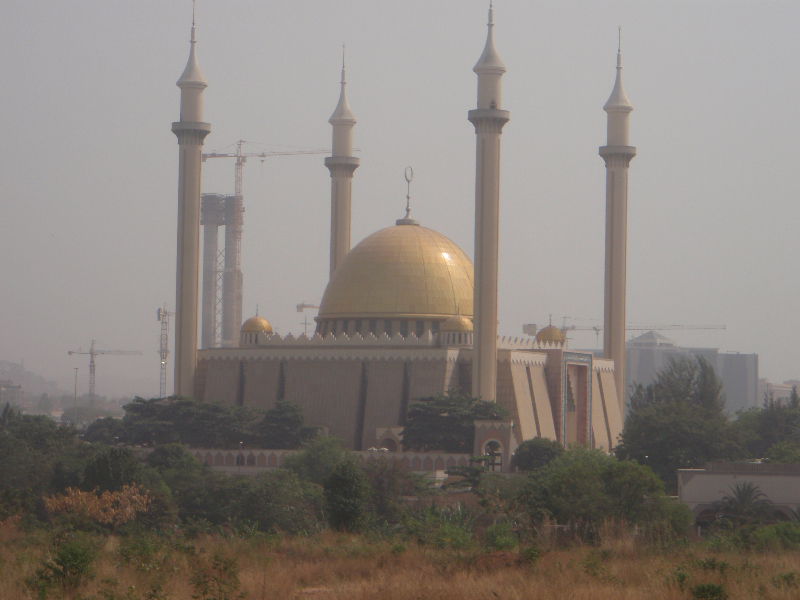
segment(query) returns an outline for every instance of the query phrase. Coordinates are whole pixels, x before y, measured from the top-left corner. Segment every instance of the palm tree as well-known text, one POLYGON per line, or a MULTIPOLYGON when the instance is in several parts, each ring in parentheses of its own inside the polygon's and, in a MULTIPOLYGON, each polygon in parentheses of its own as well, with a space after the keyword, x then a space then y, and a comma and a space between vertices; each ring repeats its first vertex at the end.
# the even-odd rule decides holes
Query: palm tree
POLYGON ((731 489, 731 494, 723 496, 721 500, 715 502, 713 506, 718 518, 725 518, 737 524, 744 524, 774 520, 776 511, 772 502, 760 489, 757 485, 750 482, 736 483, 731 489))

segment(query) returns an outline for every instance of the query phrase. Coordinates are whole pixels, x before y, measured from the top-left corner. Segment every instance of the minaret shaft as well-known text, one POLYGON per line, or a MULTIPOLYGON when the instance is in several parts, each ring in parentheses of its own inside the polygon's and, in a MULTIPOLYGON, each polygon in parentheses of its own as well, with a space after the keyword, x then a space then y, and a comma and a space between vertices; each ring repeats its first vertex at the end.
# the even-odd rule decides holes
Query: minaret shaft
POLYGON ((201 155, 204 138, 210 131, 210 124, 202 122, 202 93, 207 84, 197 64, 195 53, 195 28, 193 23, 189 62, 177 84, 181 89, 181 120, 172 124, 172 130, 178 138, 179 146, 178 213, 175 330, 175 362, 174 395, 194 397, 194 382, 197 359, 198 336, 200 230, 201 196, 201 155))
POLYGON ((500 167, 500 153, 502 129, 509 119, 509 112, 501 109, 501 77, 506 70, 495 49, 493 37, 493 12, 490 8, 487 39, 483 53, 473 70, 478 74, 478 109, 469 111, 468 117, 475 127, 476 135, 475 245, 473 314, 474 322, 472 373, 472 394, 493 402, 497 396, 497 348, 498 302, 499 233, 500 167))
POLYGON ((618 52, 617 63, 617 74, 614 89, 604 108, 608 115, 607 136, 607 145, 599 149, 606 166, 606 231, 605 264, 604 325, 604 357, 614 360, 614 378, 622 415, 626 398, 625 379, 627 230, 628 172, 630 162, 636 153, 636 148, 629 146, 629 116, 633 109, 623 89, 621 77, 621 58, 618 52))
POLYGON ((629 147, 615 147, 607 146, 601 149, 601 154, 606 160, 606 236, 605 261, 604 338, 604 357, 614 360, 615 376, 615 384, 622 409, 624 408, 625 388, 626 292, 627 238, 628 165, 636 150, 629 147))

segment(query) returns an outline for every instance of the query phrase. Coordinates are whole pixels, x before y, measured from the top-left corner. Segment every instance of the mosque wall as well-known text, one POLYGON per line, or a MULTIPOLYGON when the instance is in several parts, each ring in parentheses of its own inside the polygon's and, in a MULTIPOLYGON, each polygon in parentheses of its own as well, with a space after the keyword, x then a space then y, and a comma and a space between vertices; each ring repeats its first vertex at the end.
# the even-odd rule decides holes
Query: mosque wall
POLYGON ((358 424, 359 404, 364 362, 357 360, 293 360, 287 361, 285 372, 285 398, 298 404, 303 410, 307 422, 311 425, 329 428, 330 433, 342 436, 349 447, 358 449, 362 439, 356 439, 356 431, 361 429, 358 424))
POLYGON ((540 437, 544 437, 553 440, 557 440, 556 429, 556 423, 552 408, 548 391, 548 387, 544 365, 534 364, 536 365, 529 365, 526 369, 526 374, 529 380, 529 387, 533 396, 532 401, 534 412, 538 426, 538 433, 540 437))
POLYGON ((445 377, 447 369, 445 360, 414 360, 411 366, 411 375, 409 395, 411 400, 435 395, 446 392, 445 377))
POLYGON ((604 400, 604 405, 608 419, 608 425, 612 443, 614 446, 618 443, 623 427, 622 415, 619 407, 619 403, 613 370, 599 372, 601 395, 604 400))
MULTIPOLYGON (((516 406, 516 415, 515 422, 518 426, 515 432, 519 442, 541 436, 541 426, 538 421, 534 408, 528 376, 529 365, 508 363, 513 389, 513 396, 516 406)), ((498 389, 500 386, 500 368, 498 374, 498 389)), ((506 364, 502 364, 502 371, 505 371, 506 364)), ((546 418, 551 419, 551 415, 547 414, 546 418)))
POLYGON ((365 449, 377 446, 376 430, 381 427, 393 427, 401 423, 404 400, 407 404, 408 398, 404 398, 404 392, 408 392, 403 380, 407 368, 405 362, 401 360, 381 361, 371 361, 370 365, 363 425, 362 443, 361 448, 365 449))
POLYGON ((592 379, 592 397, 593 401, 592 414, 592 432, 593 446, 608 452, 613 448, 613 442, 610 434, 610 430, 606 405, 601 389, 599 372, 594 372, 592 379))
POLYGON ((281 365, 280 360, 272 359, 248 360, 243 397, 243 406, 264 410, 268 410, 274 407, 279 398, 280 376, 281 365))
POLYGON ((239 381, 240 361, 236 360, 208 360, 205 388, 203 396, 203 400, 209 402, 220 402, 230 405, 234 405, 239 381))

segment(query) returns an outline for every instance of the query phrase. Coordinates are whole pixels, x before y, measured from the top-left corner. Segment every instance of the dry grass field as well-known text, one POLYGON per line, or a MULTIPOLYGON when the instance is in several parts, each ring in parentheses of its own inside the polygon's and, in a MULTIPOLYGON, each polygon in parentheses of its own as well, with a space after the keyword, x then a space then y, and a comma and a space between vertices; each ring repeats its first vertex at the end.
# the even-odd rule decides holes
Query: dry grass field
POLYGON ((800 597, 800 552, 747 553, 735 551, 713 552, 700 540, 663 549, 640 545, 630 536, 609 531, 595 544, 558 547, 551 542, 541 542, 537 557, 523 550, 490 553, 477 546, 460 550, 438 548, 393 540, 370 540, 362 536, 327 531, 309 538, 254 535, 250 537, 199 536, 189 541, 177 536, 97 536, 88 538, 97 552, 91 566, 93 577, 71 585, 41 585, 42 566, 53 560, 53 533, 44 529, 25 533, 13 521, 0 525, 0 600, 20 600, 30 598, 60 598, 108 600, 180 600, 192 598, 222 600, 246 597, 252 600, 311 598, 315 600, 488 599, 570 599, 579 600, 666 599, 795 599, 800 597))

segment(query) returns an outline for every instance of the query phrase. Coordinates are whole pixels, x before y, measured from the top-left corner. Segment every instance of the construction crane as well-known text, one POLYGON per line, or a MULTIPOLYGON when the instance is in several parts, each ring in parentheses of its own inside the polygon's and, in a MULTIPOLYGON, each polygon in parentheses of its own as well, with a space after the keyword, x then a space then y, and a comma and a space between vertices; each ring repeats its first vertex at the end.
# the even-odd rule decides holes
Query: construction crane
POLYGON ((237 147, 236 153, 226 153, 214 152, 201 154, 203 163, 209 158, 236 158, 235 173, 235 196, 242 197, 242 169, 248 157, 252 157, 261 158, 263 163, 265 158, 275 156, 308 155, 331 153, 331 150, 319 148, 287 150, 283 151, 272 151, 252 152, 248 153, 242 152, 242 146, 250 142, 240 140, 235 143, 237 147))
POLYGON ((160 398, 166 398, 167 378, 167 359, 169 352, 168 340, 169 332, 169 320, 171 316, 174 316, 174 312, 168 312, 165 304, 163 309, 161 308, 157 309, 157 318, 161 325, 159 355, 161 360, 160 365, 160 398))
MULTIPOLYGON (((319 305, 315 303, 307 303, 304 301, 296 305, 297 311, 301 313, 306 309, 319 309, 319 305)), ((307 333, 308 323, 307 316, 305 316, 304 321, 300 323, 304 326, 304 333, 307 337, 307 333)))
POLYGON ((95 397, 95 357, 99 355, 142 355, 141 351, 102 350, 95 349, 96 341, 92 339, 89 351, 83 351, 79 347, 79 351, 68 351, 68 355, 90 355, 89 378, 89 391, 90 401, 94 401, 95 397))
MULTIPOLYGON (((235 143, 236 151, 231 153, 219 152, 204 153, 201 157, 203 162, 210 158, 235 158, 235 182, 234 197, 224 201, 224 211, 217 217, 207 214, 202 215, 203 223, 225 224, 225 250, 206 252, 204 246, 204 257, 216 255, 215 264, 203 265, 204 291, 206 287, 206 280, 215 282, 208 285, 209 293, 204 292, 203 301, 203 321, 213 322, 213 346, 231 346, 235 344, 235 340, 242 322, 242 300, 241 245, 244 209, 243 204, 242 179, 243 167, 249 157, 261 158, 262 164, 267 157, 280 156, 326 154, 331 153, 329 149, 318 148, 281 150, 277 151, 243 152, 243 146, 250 143, 241 139, 235 143), (209 295, 213 289, 213 298, 209 295)), ((216 248, 216 229, 214 229, 213 248, 216 248)), ((207 339, 203 342, 205 347, 211 345, 211 340, 207 339)))
MULTIPOLYGON (((727 325, 690 325, 668 324, 660 324, 652 325, 633 323, 629 323, 626 327, 626 331, 659 331, 682 330, 725 330, 727 325)), ((570 331, 594 331, 596 335, 599 344, 599 333, 603 331, 603 326, 577 325, 567 325, 566 320, 571 317, 563 317, 562 326, 560 329, 565 336, 570 331)), ((527 335, 535 336, 537 330, 535 324, 525 324, 523 327, 523 333, 527 335)))

